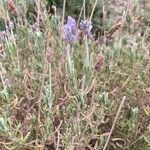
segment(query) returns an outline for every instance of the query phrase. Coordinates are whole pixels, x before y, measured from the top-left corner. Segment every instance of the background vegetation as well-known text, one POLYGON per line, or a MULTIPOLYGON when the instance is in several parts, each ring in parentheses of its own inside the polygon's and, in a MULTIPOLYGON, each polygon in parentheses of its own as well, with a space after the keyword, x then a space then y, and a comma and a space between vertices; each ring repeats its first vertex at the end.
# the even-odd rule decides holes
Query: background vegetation
POLYGON ((43 149, 56 150, 60 149, 77 150, 99 150, 107 148, 109 150, 118 150, 122 149, 131 150, 150 150, 150 27, 150 23, 149 12, 150 4, 148 0, 137 0, 133 1, 123 0, 97 0, 97 2, 92 0, 86 0, 82 13, 83 0, 66 0, 65 18, 63 23, 63 1, 59 0, 51 1, 46 1, 33 0, 29 1, 19 0, 1 0, 0 3, 0 104, 0 149, 22 150, 27 149, 43 149), (68 14, 77 20, 77 24, 82 19, 89 19, 93 10, 93 14, 91 19, 93 28, 91 38, 81 34, 81 30, 79 29, 80 40, 71 45, 71 51, 68 56, 66 52, 67 45, 62 38, 63 30, 63 25, 66 21, 68 14), (56 7, 56 15, 55 10, 54 4, 56 7))

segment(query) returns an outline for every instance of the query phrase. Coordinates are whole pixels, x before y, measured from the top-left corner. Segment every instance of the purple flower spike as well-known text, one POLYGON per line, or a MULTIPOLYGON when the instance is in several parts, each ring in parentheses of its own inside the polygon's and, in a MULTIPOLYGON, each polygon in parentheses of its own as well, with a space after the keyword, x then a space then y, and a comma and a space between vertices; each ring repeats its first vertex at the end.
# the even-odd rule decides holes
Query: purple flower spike
POLYGON ((80 24, 80 28, 84 33, 84 34, 89 36, 91 34, 92 24, 91 26, 91 21, 85 20, 81 20, 80 24))
POLYGON ((70 16, 68 16, 68 18, 67 22, 64 26, 63 33, 64 31, 64 33, 63 37, 66 42, 69 43, 70 43, 76 40, 77 38, 77 28, 75 19, 74 19, 70 16))

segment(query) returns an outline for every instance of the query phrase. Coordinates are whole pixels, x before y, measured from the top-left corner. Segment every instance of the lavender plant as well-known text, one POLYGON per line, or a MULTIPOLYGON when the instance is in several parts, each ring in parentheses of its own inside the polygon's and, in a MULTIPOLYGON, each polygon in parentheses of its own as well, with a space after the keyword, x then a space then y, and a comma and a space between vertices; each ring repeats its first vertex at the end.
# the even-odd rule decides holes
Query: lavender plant
POLYGON ((77 39, 77 27, 75 19, 74 19, 70 16, 68 16, 67 23, 64 25, 63 30, 63 38, 67 44, 70 43, 72 43, 76 41, 77 39))
POLYGON ((66 44, 65 45, 65 50, 67 61, 67 67, 66 67, 68 71, 68 74, 71 80, 72 80, 71 83, 73 80, 73 85, 77 93, 78 89, 77 91, 77 83, 76 79, 75 70, 72 51, 73 45, 76 42, 77 38, 77 27, 75 19, 74 19, 70 16, 68 16, 67 23, 64 25, 63 30, 63 38, 66 44))
POLYGON ((0 45, 0 145, 0 149, 57 149, 69 149, 67 150, 90 149, 136 149, 149 150, 149 133, 150 129, 149 124, 149 96, 150 92, 149 63, 149 29, 143 20, 144 8, 147 2, 142 3, 137 1, 125 4, 124 2, 118 0, 105 2, 101 0, 79 0, 67 0, 66 8, 69 3, 75 6, 79 2, 83 2, 81 13, 68 16, 66 23, 62 23, 64 19, 68 14, 63 8, 65 16, 58 16, 58 6, 53 15, 46 7, 46 1, 34 0, 30 1, 14 0, 14 5, 21 9, 21 13, 16 16, 10 16, 10 8, 8 12, 7 0, 4 6, 0 0, 0 18, 5 16, 5 28, 0 28, 0 45), (33 7, 39 15, 33 13, 35 19, 30 20, 28 16, 28 3, 33 2, 33 7), (96 31, 94 13, 98 15, 97 22, 100 22, 99 27, 103 26, 101 31, 96 31), (102 17, 100 14, 95 7, 102 11, 102 17), (86 11, 86 6, 89 6, 91 11, 86 11), (12 22, 15 22, 13 27, 12 22), (5 53, 5 58, 2 57, 5 53), (73 16, 80 16, 78 18, 73 16))
POLYGON ((80 24, 80 28, 84 33, 86 36, 90 36, 91 35, 91 31, 92 27, 91 21, 85 20, 81 20, 80 24))

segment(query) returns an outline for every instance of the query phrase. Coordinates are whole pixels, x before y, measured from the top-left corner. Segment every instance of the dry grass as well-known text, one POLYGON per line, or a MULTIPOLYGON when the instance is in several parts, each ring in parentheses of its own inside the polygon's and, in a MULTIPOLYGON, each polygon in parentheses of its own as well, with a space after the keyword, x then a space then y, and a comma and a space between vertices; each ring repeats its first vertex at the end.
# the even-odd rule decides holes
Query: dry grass
MULTIPOLYGON (((85 39, 81 32, 80 42, 73 43, 70 60, 65 52, 66 45, 61 36, 62 28, 62 23, 64 20, 65 8, 62 14, 62 21, 60 16, 53 16, 47 12, 44 1, 35 0, 35 6, 38 10, 36 22, 32 23, 25 17, 27 3, 14 3, 15 10, 20 10, 16 16, 12 15, 6 4, 0 6, 0 19, 3 13, 8 15, 6 32, 0 31, 0 75, 1 79, 0 86, 0 149, 16 150, 33 149, 38 149, 42 150, 46 149, 53 150, 65 149, 72 150, 102 150, 100 149, 117 150, 123 149, 132 150, 148 150, 150 147, 150 67, 150 55, 149 34, 150 32, 148 10, 149 1, 138 1, 127 3, 127 1, 109 1, 109 6, 103 5, 103 17, 100 22, 106 22, 110 25, 109 30, 103 25, 104 32, 96 40, 93 38, 85 39), (106 14, 109 7, 113 14, 106 14), (16 21, 15 28, 11 23, 16 21)), ((94 15, 95 4, 90 15, 94 15)), ((91 17, 86 15, 83 17, 91 17)))

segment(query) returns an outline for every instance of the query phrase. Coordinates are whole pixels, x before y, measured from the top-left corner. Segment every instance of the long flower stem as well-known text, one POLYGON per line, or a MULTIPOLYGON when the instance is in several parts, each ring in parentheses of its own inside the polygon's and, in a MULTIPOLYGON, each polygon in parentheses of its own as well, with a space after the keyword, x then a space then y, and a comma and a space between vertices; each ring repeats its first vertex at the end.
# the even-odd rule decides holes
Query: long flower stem
POLYGON ((84 8, 85 0, 83 0, 83 2, 80 13, 78 18, 77 27, 78 29, 79 24, 82 14, 84 8))
POLYGON ((89 58, 90 60, 89 53, 88 40, 87 36, 86 35, 85 40, 86 52, 86 66, 89 67, 90 63, 90 61, 89 58))
POLYGON ((51 63, 49 63, 49 115, 51 110, 52 104, 52 86, 51 73, 51 63))
POLYGON ((0 67, 1 71, 0 69, 0 75, 3 86, 4 90, 6 90, 6 88, 3 77, 2 72, 2 63, 0 63, 0 67))
POLYGON ((92 18, 96 7, 98 1, 96 0, 95 1, 90 17, 90 22, 92 18))
POLYGON ((63 7, 62 20, 62 27, 64 23, 65 14, 66 2, 66 0, 64 0, 63 3, 63 7))
POLYGON ((50 123, 49 125, 51 118, 50 114, 51 116, 51 110, 53 101, 52 92, 52 81, 51 68, 51 63, 49 63, 48 66, 49 81, 49 98, 48 105, 47 104, 48 108, 47 120, 48 124, 46 128, 47 132, 46 130, 48 137, 50 133, 49 128, 50 130, 50 123))
POLYGON ((70 53, 71 49, 69 44, 68 43, 66 51, 67 55, 67 59, 69 67, 69 73, 72 77, 73 75, 73 70, 71 58, 70 53))
POLYGON ((71 77, 71 82, 73 86, 75 91, 76 91, 77 94, 78 92, 77 83, 75 75, 74 64, 72 61, 71 54, 71 46, 69 43, 66 48, 67 62, 69 77, 70 79, 71 77))

